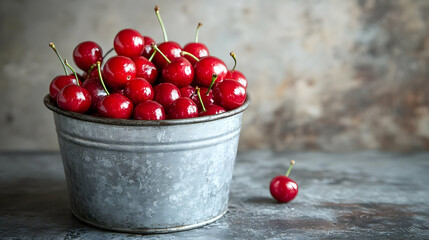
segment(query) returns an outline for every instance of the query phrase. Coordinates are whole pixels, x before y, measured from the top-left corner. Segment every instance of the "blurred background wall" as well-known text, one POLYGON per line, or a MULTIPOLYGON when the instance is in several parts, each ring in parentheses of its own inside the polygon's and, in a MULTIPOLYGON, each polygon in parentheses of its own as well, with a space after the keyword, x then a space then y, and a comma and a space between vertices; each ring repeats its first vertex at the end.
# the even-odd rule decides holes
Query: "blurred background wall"
POLYGON ((220 1, 137 1, 94 0, 59 1, 1 0, 0 8, 0 150, 58 150, 52 113, 45 108, 42 101, 51 79, 63 71, 48 43, 53 40, 64 57, 71 59, 72 50, 81 41, 94 40, 106 50, 111 49, 114 35, 123 28, 133 28, 162 42, 162 33, 153 10, 158 3, 170 39, 183 45, 193 40, 197 22, 204 22, 199 37, 209 48, 212 54, 224 60, 230 68, 234 64, 228 53, 234 49, 238 58, 238 69, 247 75, 252 103, 251 108, 245 113, 239 149, 352 151, 362 149, 377 149, 401 151, 429 150, 429 0, 411 1, 366 0, 354 1, 331 0, 321 1, 250 0, 220 1))

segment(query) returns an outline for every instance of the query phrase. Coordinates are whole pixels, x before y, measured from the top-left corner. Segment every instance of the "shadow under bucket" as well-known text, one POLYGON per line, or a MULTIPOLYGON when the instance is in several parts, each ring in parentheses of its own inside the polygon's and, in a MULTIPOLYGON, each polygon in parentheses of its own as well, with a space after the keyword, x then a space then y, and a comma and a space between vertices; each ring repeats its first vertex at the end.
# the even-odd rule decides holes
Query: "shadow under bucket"
POLYGON ((99 118, 87 115, 64 111, 56 107, 48 95, 44 99, 45 105, 53 112, 68 189, 72 213, 80 220, 91 225, 109 230, 134 233, 165 233, 186 230, 206 225, 220 218, 227 210, 230 186, 238 144, 243 111, 248 108, 250 101, 248 95, 244 104, 238 108, 221 114, 195 118, 175 120, 149 121, 99 118))

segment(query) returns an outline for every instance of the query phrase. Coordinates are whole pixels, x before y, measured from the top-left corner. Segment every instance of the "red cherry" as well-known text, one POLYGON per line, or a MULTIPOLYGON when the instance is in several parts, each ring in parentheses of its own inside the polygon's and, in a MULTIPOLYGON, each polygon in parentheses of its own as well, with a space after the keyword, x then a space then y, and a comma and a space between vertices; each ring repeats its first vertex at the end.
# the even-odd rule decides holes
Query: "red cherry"
MULTIPOLYGON (((51 82, 49 88, 49 92, 52 98, 55 99, 57 98, 58 93, 62 90, 67 86, 71 84, 76 85, 78 85, 78 81, 76 79, 74 75, 73 76, 67 75, 58 75, 60 76, 56 76, 51 82)), ((80 81, 79 84, 80 86, 80 81)))
MULTIPOLYGON (((169 42, 164 42, 158 45, 158 48, 170 61, 181 56, 180 54, 182 50, 182 49, 178 43, 171 41, 169 42)), ((166 59, 158 52, 154 55, 153 62, 158 69, 161 69, 168 63, 166 59)))
POLYGON ((168 115, 169 119, 182 119, 189 118, 198 117, 198 110, 197 106, 191 99, 183 97, 180 97, 172 103, 168 111, 168 115))
POLYGON ((180 88, 180 92, 182 97, 193 98, 194 95, 195 97, 195 88, 190 85, 188 85, 188 86, 180 88))
MULTIPOLYGON (((199 59, 200 59, 204 57, 209 56, 209 52, 207 47, 203 43, 199 43, 198 40, 199 30, 202 25, 203 24, 199 23, 198 24, 195 37, 195 42, 191 43, 188 43, 188 44, 184 46, 183 51, 190 53, 199 59)), ((188 55, 186 55, 185 58, 193 65, 198 61, 188 55)))
POLYGON ((230 56, 233 58, 234 62, 234 66, 232 70, 228 70, 227 74, 225 78, 228 79, 232 79, 237 81, 241 84, 242 84, 245 89, 247 89, 247 80, 245 76, 239 71, 235 70, 237 64, 236 55, 235 57, 235 52, 231 51, 233 52, 230 52, 230 56))
POLYGON ((97 111, 100 117, 105 117, 119 119, 128 119, 132 116, 133 110, 133 104, 128 98, 121 94, 117 93, 113 93, 104 97, 98 102, 97 107, 97 111))
POLYGON ((222 107, 214 104, 212 104, 210 105, 205 106, 206 110, 207 111, 201 111, 199 114, 199 116, 205 116, 219 114, 227 111, 222 107))
POLYGON ((144 49, 142 55, 144 57, 148 59, 152 55, 153 51, 153 50, 151 46, 152 43, 155 44, 155 42, 152 38, 147 36, 143 36, 144 42, 144 49))
POLYGON ((163 81, 172 83, 173 84, 180 88, 188 85, 192 83, 194 76, 194 69, 191 64, 187 59, 183 57, 179 57, 174 59, 169 63, 163 67, 162 71, 162 75, 163 81))
POLYGON ((225 79, 227 72, 227 68, 224 62, 220 59, 216 57, 212 56, 208 56, 200 59, 194 66, 195 84, 199 86, 208 87, 209 87, 210 84, 212 80, 212 76, 213 74, 217 74, 218 78, 217 77, 216 83, 220 83, 221 82, 225 79))
POLYGON ((154 93, 152 86, 146 79, 142 78, 136 78, 127 82, 124 88, 124 95, 130 99, 133 103, 135 105, 142 102, 153 99, 154 93))
POLYGON ((114 89, 118 89, 123 88, 126 82, 136 77, 136 66, 134 62, 130 58, 122 56, 115 56, 107 60, 103 68, 103 75, 105 83, 110 87, 114 89))
POLYGON ((227 110, 231 110, 236 108, 242 105, 246 98, 246 90, 241 84, 234 80, 227 79, 216 84, 213 90, 213 95, 215 103, 216 103, 223 107, 227 110))
POLYGON ((298 187, 297 183, 290 178, 288 176, 292 167, 293 166, 295 162, 292 160, 289 168, 286 174, 287 175, 282 175, 274 177, 271 182, 270 185, 270 192, 273 197, 274 198, 281 203, 285 203, 290 201, 294 199, 298 193, 298 187))
POLYGON ((158 103, 154 101, 149 100, 141 103, 136 106, 133 113, 134 118, 140 120, 164 120, 165 118, 165 114, 164 109, 161 104, 158 103))
POLYGON ((87 90, 83 87, 76 85, 72 84, 65 87, 57 96, 57 103, 59 108, 63 110, 75 112, 80 113, 84 113, 88 111, 91 106, 91 97, 87 90))
POLYGON ((144 48, 144 40, 142 35, 137 31, 133 29, 124 29, 117 33, 117 34, 114 40, 114 48, 117 54, 121 56, 132 57, 140 56, 143 52, 144 48))
MULTIPOLYGON (((91 105, 91 109, 96 111, 98 102, 104 97, 108 95, 107 94, 102 85, 99 78, 98 77, 96 78, 92 78, 85 80, 81 86, 87 90, 91 97, 92 102, 91 105)), ((96 72, 97 72, 97 70, 93 70, 96 72)))
POLYGON ((226 79, 231 79, 236 81, 240 83, 246 90, 247 88, 247 80, 245 76, 240 71, 234 70, 229 70, 226 76, 226 79))
POLYGON ((163 106, 165 110, 168 110, 170 105, 176 100, 180 97, 180 91, 175 85, 170 83, 165 82, 158 85, 154 88, 154 96, 153 100, 158 102, 159 103, 163 106))
POLYGON ((98 78, 99 80, 99 75, 97 70, 98 69, 94 68, 90 71, 89 76, 87 72, 83 72, 82 74, 82 78, 85 79, 98 78))
POLYGON ((137 77, 141 77, 147 80, 149 83, 154 84, 156 81, 158 77, 158 71, 154 64, 151 62, 146 58, 142 56, 140 56, 132 58, 136 66, 136 75, 137 77))
MULTIPOLYGON (((214 104, 214 100, 212 90, 208 90, 208 88, 202 87, 200 89, 200 94, 203 104, 206 106, 214 104), (208 92, 208 94, 207 95, 207 90, 208 92)), ((203 109, 200 101, 197 94, 194 94, 192 98, 191 99, 197 104, 199 111, 202 111, 203 109)))
POLYGON ((102 62, 103 58, 103 52, 100 46, 96 43, 92 41, 86 41, 81 43, 76 46, 73 52, 73 59, 76 65, 82 70, 86 72, 98 61, 102 62))

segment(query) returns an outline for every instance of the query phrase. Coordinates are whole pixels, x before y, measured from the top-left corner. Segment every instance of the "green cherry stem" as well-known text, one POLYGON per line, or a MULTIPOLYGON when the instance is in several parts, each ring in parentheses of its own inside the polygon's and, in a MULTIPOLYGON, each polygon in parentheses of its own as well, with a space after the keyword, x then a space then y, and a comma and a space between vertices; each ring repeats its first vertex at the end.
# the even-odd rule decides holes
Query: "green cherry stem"
POLYGON ((165 59, 168 63, 172 63, 171 62, 159 49, 156 44, 152 43, 151 46, 154 50, 159 52, 165 59))
POLYGON ((73 73, 76 79, 78 87, 79 85, 80 87, 79 80, 79 79, 76 72, 75 71, 69 64, 67 60, 68 59, 64 59, 64 63, 73 73))
POLYGON ((210 85, 209 86, 209 87, 206 93, 206 94, 208 97, 209 93, 218 77, 218 75, 214 73, 212 76, 212 80, 210 85))
POLYGON ((65 66, 61 56, 57 50, 53 42, 50 42, 49 45, 54 51, 59 59, 62 65, 66 75, 68 75, 68 72, 66 66, 65 66))
POLYGON ((187 55, 191 57, 197 61, 198 63, 199 60, 196 56, 190 53, 185 51, 181 51, 181 54, 182 56, 187 55))
POLYGON ((112 48, 104 54, 103 59, 105 59, 109 53, 110 54, 114 49, 115 48, 112 48))
POLYGON ((157 51, 155 48, 154 51, 148 60, 148 61, 152 62, 152 60, 154 57, 157 51))
POLYGON ((164 38, 164 42, 168 42, 168 39, 166 31, 162 20, 159 12, 159 7, 160 6, 156 5, 154 10, 155 10, 156 15, 161 26, 163 32, 164 38))
POLYGON ((198 86, 195 88, 200 102, 204 113, 205 111, 206 113, 206 109, 202 100, 200 92, 200 88, 198 86))
POLYGON ((92 64, 94 65, 91 65, 87 73, 87 78, 89 78, 91 73, 95 67, 96 65, 97 64, 92 64))
POLYGON ((199 22, 196 29, 195 39, 195 43, 198 43, 199 34, 199 30, 202 25, 202 24, 203 23, 199 22))
POLYGON ((110 94, 105 85, 102 77, 101 70, 101 66, 99 65, 101 65, 100 61, 97 61, 97 67, 100 80, 102 85, 104 89, 107 94, 107 95, 111 95, 110 94))
POLYGON ((295 164, 295 161, 293 160, 291 160, 290 165, 285 175, 286 176, 288 177, 294 164, 295 164))
POLYGON ((234 61, 234 65, 232 69, 232 71, 234 71, 236 67, 237 63, 236 56, 234 51, 233 51, 231 52, 230 53, 231 58, 232 57, 234 61))

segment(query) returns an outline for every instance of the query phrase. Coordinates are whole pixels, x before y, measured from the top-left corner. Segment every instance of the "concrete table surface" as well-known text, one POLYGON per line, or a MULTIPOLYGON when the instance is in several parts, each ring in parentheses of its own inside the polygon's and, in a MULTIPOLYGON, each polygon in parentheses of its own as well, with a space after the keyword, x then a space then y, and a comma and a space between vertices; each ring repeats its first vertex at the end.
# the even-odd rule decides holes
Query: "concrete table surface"
POLYGON ((157 235, 140 235, 109 232, 88 226, 78 221, 70 212, 65 180, 59 153, 33 152, 0 153, 0 239, 203 239, 207 240, 216 239, 429 239, 429 153, 400 154, 376 152, 367 152, 343 154, 312 153, 275 153, 267 151, 252 151, 238 153, 233 179, 228 213, 213 224, 189 231, 157 235), (296 199, 287 204, 278 204, 271 198, 268 188, 271 178, 286 171, 291 158, 297 162, 290 176, 299 184, 299 193, 296 199))

